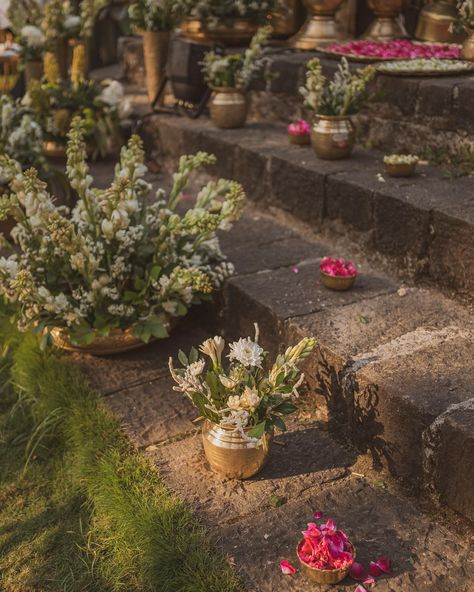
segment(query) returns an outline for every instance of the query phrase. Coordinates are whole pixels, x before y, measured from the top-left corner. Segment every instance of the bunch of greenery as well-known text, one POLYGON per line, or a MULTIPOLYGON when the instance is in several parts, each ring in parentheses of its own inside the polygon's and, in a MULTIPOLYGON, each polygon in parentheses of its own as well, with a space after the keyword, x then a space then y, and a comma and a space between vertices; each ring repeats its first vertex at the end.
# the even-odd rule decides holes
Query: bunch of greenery
POLYGON ((271 34, 272 30, 271 26, 260 27, 252 39, 250 45, 243 54, 235 54, 225 55, 219 54, 213 51, 206 53, 202 65, 202 70, 209 86, 214 88, 221 87, 229 87, 241 89, 245 89, 250 83, 252 78, 262 65, 261 55, 262 57, 263 47, 271 34))
POLYGON ((135 135, 122 150, 113 181, 107 189, 93 188, 88 166, 83 123, 75 118, 69 135, 67 173, 71 187, 78 193, 78 200, 72 211, 57 206, 34 168, 23 173, 18 163, 5 155, 0 156, 0 173, 11 179, 10 192, 0 199, 0 221, 12 215, 18 223, 12 231, 12 256, 0 259, 0 296, 18 305, 17 323, 20 330, 34 330, 47 337, 53 327, 67 328, 71 342, 79 346, 92 343, 97 336, 107 336, 113 329, 132 330, 134 335, 146 342, 152 337, 167 337, 167 319, 186 315, 189 307, 209 297, 233 271, 220 251, 215 231, 228 229, 239 216, 244 195, 240 184, 223 180, 209 182, 198 194, 195 207, 180 216, 176 211, 192 171, 216 160, 205 153, 182 157, 171 191, 167 199, 163 190, 158 191, 156 201, 150 202, 151 187, 143 178, 146 171, 141 139, 135 135))
POLYGON ((263 369, 268 354, 258 344, 258 325, 254 341, 249 337, 230 344, 228 357, 229 361, 228 368, 224 367, 223 353, 225 348, 225 341, 219 336, 207 340, 199 346, 199 351, 208 357, 208 361, 200 357, 197 349, 193 347, 188 358, 181 350, 178 357, 183 367, 175 370, 171 357, 169 363, 172 376, 178 386, 173 388, 186 395, 196 407, 201 416, 216 424, 240 433, 244 438, 258 446, 264 433, 272 433, 276 427, 283 432, 286 428, 282 417, 293 413, 297 408, 293 402, 299 395, 298 389, 303 385, 304 375, 298 370, 297 365, 310 355, 316 344, 315 338, 305 338, 296 345, 287 349, 284 354, 278 355, 269 372, 263 369))
POLYGON ((271 14, 282 10, 284 3, 280 0, 237 0, 181 0, 187 17, 196 18, 210 25, 220 21, 229 21, 236 18, 244 18, 261 23, 265 23, 271 14))
POLYGON ((184 15, 184 7, 182 2, 175 0, 137 0, 129 6, 129 16, 132 24, 137 30, 144 31, 173 31, 180 23, 184 15))
POLYGON ((329 81, 323 74, 319 58, 313 58, 307 63, 306 85, 299 90, 305 101, 305 106, 313 110, 319 115, 334 116, 344 116, 353 114, 359 111, 366 98, 366 87, 375 74, 374 66, 368 66, 358 70, 352 76, 346 58, 342 58, 337 71, 334 76, 333 80, 329 81))
POLYGON ((457 4, 458 13, 458 17, 454 23, 454 30, 457 32, 461 32, 465 30, 474 30, 474 0, 460 0, 457 4))

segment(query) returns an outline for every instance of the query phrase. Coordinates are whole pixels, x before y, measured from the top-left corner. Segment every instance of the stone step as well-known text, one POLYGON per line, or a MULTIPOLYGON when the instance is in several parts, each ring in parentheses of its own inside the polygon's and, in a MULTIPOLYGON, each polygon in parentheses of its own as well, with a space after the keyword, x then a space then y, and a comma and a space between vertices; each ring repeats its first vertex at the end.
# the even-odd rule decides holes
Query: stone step
MULTIPOLYGON (((359 140, 362 145, 374 147, 384 151, 411 152, 440 163, 460 166, 472 173, 474 156, 474 113, 472 106, 474 99, 474 75, 439 77, 398 77, 378 75, 371 89, 371 103, 356 118, 359 140)), ((250 117, 255 120, 276 121, 286 123, 303 113, 302 102, 298 89, 304 84, 307 61, 314 57, 320 57, 325 75, 333 75, 339 60, 327 58, 317 52, 295 51, 282 48, 270 48, 264 70, 252 84, 249 95, 251 100, 250 117)), ((146 84, 141 37, 123 39, 121 57, 125 80, 144 89, 146 84)), ((351 62, 351 68, 358 68, 367 65, 361 62, 351 62)))
POLYGON ((353 237, 364 251, 379 255, 403 277, 411 277, 471 297, 474 286, 474 267, 470 263, 474 258, 474 179, 467 177, 453 179, 445 177, 440 169, 421 165, 419 175, 410 179, 394 179, 383 175, 382 155, 358 149, 352 158, 345 161, 323 161, 316 158, 311 148, 291 145, 287 142, 284 126, 277 124, 251 124, 241 130, 217 130, 205 117, 198 120, 161 115, 147 118, 144 130, 149 148, 158 151, 160 159, 173 168, 181 154, 204 150, 218 155, 218 162, 210 173, 241 181, 250 199, 268 208, 277 207, 309 225, 311 229, 327 236, 353 237))

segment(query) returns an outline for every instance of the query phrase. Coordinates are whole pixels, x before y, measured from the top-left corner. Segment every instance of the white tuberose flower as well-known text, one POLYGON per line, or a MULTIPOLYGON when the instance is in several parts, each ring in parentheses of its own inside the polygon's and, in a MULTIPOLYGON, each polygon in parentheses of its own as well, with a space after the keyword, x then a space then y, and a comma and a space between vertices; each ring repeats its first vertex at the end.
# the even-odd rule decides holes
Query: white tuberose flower
POLYGON ((211 358, 214 367, 217 367, 221 365, 221 357, 225 344, 224 339, 218 335, 213 338, 207 339, 199 348, 200 351, 211 358))
POLYGON ((228 357, 231 361, 236 360, 246 367, 257 367, 261 368, 264 350, 256 343, 249 338, 242 338, 238 341, 230 344, 230 353, 228 357))

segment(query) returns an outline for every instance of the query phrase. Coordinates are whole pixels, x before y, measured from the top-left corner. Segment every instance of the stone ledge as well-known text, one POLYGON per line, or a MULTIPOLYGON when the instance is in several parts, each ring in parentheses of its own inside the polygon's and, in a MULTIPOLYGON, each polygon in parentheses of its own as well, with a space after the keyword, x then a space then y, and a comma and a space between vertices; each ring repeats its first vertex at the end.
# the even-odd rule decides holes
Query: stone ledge
POLYGON ((174 164, 181 154, 201 149, 216 153, 220 158, 210 174, 233 178, 241 182, 250 198, 267 206, 277 206, 309 224, 317 231, 352 233, 368 250, 384 255, 403 273, 467 295, 474 289, 474 268, 466 263, 474 259, 474 181, 470 178, 447 179, 442 171, 432 167, 420 167, 420 173, 412 179, 394 179, 378 175, 383 171, 381 155, 358 149, 352 158, 345 161, 322 161, 317 159, 310 147, 298 147, 286 143, 284 127, 277 124, 251 124, 240 130, 217 130, 206 118, 196 121, 178 117, 158 116, 148 120, 145 129, 150 145, 156 148, 165 162, 174 164))

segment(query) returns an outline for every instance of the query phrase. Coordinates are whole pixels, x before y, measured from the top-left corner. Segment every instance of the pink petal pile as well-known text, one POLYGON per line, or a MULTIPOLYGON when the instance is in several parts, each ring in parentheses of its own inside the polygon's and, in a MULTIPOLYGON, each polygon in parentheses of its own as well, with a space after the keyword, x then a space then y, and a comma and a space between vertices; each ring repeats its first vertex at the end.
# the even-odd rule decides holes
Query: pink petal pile
POLYGON ((347 263, 344 258, 334 259, 331 257, 325 257, 320 264, 320 270, 325 273, 331 276, 348 277, 352 277, 357 275, 357 270, 355 266, 352 262, 347 261, 347 263))
POLYGON ((367 592, 365 586, 375 586, 375 578, 385 574, 391 573, 391 562, 389 558, 381 557, 375 561, 370 562, 369 571, 368 573, 362 564, 355 562, 352 565, 349 574, 351 578, 361 583, 355 588, 354 592, 367 592))
POLYGON ((461 53, 460 46, 448 44, 415 43, 406 39, 399 39, 385 42, 380 41, 360 40, 353 41, 340 44, 334 44, 327 47, 326 50, 335 53, 343 54, 362 57, 368 57, 390 59, 431 58, 448 59, 458 59, 461 53))
POLYGON ((298 554, 300 559, 310 567, 323 570, 343 569, 351 566, 354 562, 353 549, 352 545, 343 531, 338 530, 332 519, 328 519, 326 523, 319 526, 315 523, 309 523, 307 530, 303 532, 304 539, 298 547, 298 554))
POLYGON ((293 135, 309 135, 311 132, 311 127, 309 123, 304 119, 300 119, 293 122, 288 126, 288 132, 293 135))

